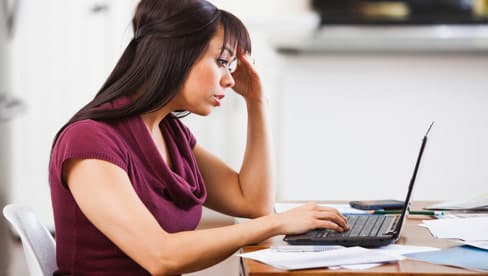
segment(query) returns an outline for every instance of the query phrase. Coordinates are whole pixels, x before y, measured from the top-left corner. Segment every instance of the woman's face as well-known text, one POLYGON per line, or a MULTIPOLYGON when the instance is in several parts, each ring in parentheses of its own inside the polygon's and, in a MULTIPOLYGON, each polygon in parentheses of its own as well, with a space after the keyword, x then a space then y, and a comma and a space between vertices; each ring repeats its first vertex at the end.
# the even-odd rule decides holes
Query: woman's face
POLYGON ((228 66, 236 60, 235 50, 226 46, 222 52, 224 32, 222 27, 219 27, 215 35, 211 40, 207 49, 199 60, 194 64, 189 73, 188 77, 183 85, 182 90, 175 96, 174 101, 175 107, 180 110, 184 110, 201 115, 207 115, 216 107, 220 106, 221 102, 225 95, 226 88, 232 88, 235 83, 228 66))

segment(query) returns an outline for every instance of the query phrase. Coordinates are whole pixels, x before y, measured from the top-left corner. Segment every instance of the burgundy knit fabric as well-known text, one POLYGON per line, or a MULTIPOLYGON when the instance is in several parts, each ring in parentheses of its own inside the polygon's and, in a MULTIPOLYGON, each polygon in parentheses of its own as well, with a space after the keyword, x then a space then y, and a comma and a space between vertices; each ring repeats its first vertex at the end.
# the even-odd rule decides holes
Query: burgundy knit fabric
MULTIPOLYGON (((160 127, 166 142, 173 168, 169 168, 163 160, 140 116, 109 123, 90 120, 79 121, 68 126, 61 134, 52 151, 49 172, 49 176, 56 232, 58 270, 54 275, 149 275, 146 271, 125 254, 105 236, 86 218, 77 205, 66 184, 61 177, 63 163, 70 158, 105 160, 119 166, 127 173, 136 193, 164 230, 170 233, 195 229, 201 217, 202 205, 206 198, 206 190, 192 150, 197 142, 187 127, 177 119, 170 115, 161 122, 160 127)), ((129 102, 129 98, 122 98, 110 104, 104 105, 103 108, 116 108, 129 102)))

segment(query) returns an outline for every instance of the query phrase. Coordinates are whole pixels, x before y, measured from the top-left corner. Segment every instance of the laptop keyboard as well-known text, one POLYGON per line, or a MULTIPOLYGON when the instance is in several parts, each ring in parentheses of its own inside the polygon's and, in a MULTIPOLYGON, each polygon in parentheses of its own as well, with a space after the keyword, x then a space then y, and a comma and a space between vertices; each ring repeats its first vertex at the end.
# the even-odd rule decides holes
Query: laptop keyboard
POLYGON ((350 230, 346 232, 337 232, 333 230, 326 229, 314 230, 315 238, 334 237, 334 238, 351 237, 373 237, 382 235, 386 233, 390 228, 395 229, 399 216, 370 215, 346 215, 347 220, 350 227, 350 230), (389 227, 394 219, 395 221, 391 227, 389 227))

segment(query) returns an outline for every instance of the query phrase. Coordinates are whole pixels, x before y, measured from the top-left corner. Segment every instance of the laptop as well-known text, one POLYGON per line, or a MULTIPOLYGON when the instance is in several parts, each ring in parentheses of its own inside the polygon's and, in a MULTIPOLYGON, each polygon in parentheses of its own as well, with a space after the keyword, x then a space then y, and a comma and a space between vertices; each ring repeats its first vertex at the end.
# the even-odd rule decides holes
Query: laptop
POLYGON ((432 122, 423 138, 414 169, 413 174, 411 178, 403 208, 401 214, 389 215, 359 214, 345 215, 347 219, 350 229, 346 232, 341 233, 328 229, 316 229, 302 234, 294 235, 286 235, 284 239, 287 243, 294 245, 332 245, 355 246, 359 246, 371 248, 384 246, 395 242, 399 239, 401 230, 404 224, 409 206, 410 206, 412 192, 423 153, 428 139, 428 135, 434 123, 432 122))

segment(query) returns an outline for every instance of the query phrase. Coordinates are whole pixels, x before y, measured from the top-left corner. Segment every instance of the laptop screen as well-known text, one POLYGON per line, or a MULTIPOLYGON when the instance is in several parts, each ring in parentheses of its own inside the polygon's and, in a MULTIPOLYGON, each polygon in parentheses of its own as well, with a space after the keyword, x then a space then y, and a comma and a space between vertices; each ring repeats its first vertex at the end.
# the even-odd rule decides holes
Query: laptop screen
POLYGON ((433 121, 428 128, 428 129, 422 140, 421 146, 420 149, 415 166, 412 177, 410 181, 410 182, 402 213, 397 226, 396 225, 395 233, 395 237, 398 237, 400 235, 400 231, 402 228, 402 226, 407 215, 408 210, 410 206, 412 192, 419 168, 420 164, 426 144, 428 139, 428 135, 434 123, 433 121))

